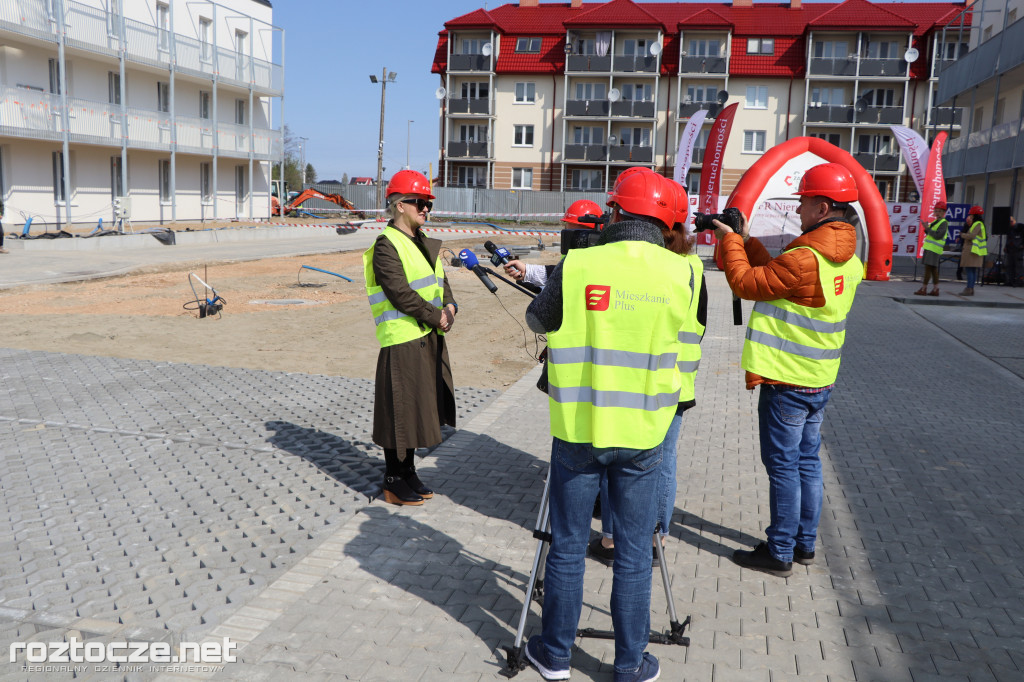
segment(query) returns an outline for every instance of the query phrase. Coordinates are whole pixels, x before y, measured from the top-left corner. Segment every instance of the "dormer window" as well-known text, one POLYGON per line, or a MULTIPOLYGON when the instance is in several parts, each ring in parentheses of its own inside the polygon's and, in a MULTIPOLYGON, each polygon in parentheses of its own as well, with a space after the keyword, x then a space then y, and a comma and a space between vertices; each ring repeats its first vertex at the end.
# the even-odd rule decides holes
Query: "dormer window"
POLYGON ((521 37, 517 39, 515 53, 539 53, 541 46, 541 38, 537 37, 521 37))
POLYGON ((747 40, 747 55, 774 55, 774 39, 758 38, 751 38, 747 40))

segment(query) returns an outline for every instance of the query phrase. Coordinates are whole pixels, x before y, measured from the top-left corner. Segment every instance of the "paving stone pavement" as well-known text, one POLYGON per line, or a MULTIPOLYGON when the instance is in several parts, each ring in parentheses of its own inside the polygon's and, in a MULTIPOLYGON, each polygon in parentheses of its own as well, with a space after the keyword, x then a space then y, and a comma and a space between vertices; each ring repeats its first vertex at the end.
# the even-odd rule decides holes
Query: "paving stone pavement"
MULTIPOLYGON (((235 641, 239 660, 214 671, 85 672, 84 679, 344 680, 495 680, 505 667, 501 647, 512 644, 536 543, 531 535, 546 474, 549 447, 546 398, 533 387, 537 369, 494 400, 484 391, 460 391, 460 428, 420 463, 423 478, 439 493, 421 508, 397 508, 367 497, 379 483, 379 459, 368 442, 371 384, 338 378, 3 351, 0 367, 8 393, 0 399, 0 443, 3 447, 0 571, 0 640, 59 641, 71 635, 103 641, 132 636, 150 641, 235 641)), ((667 554, 678 615, 692 617, 690 647, 652 645, 666 680, 880 680, 1024 680, 1024 501, 1022 497, 1024 314, 1020 309, 913 305, 894 283, 864 283, 852 313, 840 379, 823 426, 826 496, 816 563, 782 579, 739 568, 729 560, 733 549, 755 545, 767 524, 768 490, 757 447, 756 394, 743 390, 739 360, 744 328, 732 325, 728 291, 721 273, 708 272, 712 307, 698 384, 698 406, 685 416, 679 447, 679 492, 667 554)), ((609 628, 610 569, 588 559, 582 627, 609 628)), ((573 658, 573 679, 611 680, 613 642, 581 638, 573 658)), ((651 626, 667 629, 665 595, 655 583, 651 626)), ((23 670, 20 661, 0 669, 0 679, 45 679, 23 670)), ((540 607, 533 604, 526 633, 538 632, 540 607)), ((529 668, 519 679, 541 679, 529 668)))

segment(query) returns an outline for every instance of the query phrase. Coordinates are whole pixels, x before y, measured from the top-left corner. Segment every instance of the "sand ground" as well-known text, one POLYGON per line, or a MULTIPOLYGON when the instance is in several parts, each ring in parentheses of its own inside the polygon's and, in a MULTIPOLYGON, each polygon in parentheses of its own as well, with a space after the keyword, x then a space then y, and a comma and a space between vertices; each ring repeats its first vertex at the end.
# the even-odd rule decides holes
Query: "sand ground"
MULTIPOLYGON (((4 329, 2 347, 331 375, 373 379, 378 349, 366 299, 360 251, 234 263, 228 262, 194 263, 152 268, 109 279, 8 289, 0 297, 0 323, 4 329), (188 273, 192 272, 212 286, 228 302, 219 317, 200 319, 194 305, 193 282, 202 297, 203 289, 188 273), (305 264, 352 278, 351 283, 330 275, 301 268, 305 264)), ((544 345, 525 325, 524 312, 531 298, 498 281, 498 294, 490 294, 472 272, 444 266, 460 310, 448 339, 456 385, 498 389, 510 385, 537 363, 534 358, 544 345)), ((527 263, 556 263, 560 254, 548 242, 548 249, 529 254, 527 263)), ((466 246, 483 255, 482 236, 443 244, 454 253, 466 246)), ((503 237, 502 245, 537 245, 536 237, 503 237)))

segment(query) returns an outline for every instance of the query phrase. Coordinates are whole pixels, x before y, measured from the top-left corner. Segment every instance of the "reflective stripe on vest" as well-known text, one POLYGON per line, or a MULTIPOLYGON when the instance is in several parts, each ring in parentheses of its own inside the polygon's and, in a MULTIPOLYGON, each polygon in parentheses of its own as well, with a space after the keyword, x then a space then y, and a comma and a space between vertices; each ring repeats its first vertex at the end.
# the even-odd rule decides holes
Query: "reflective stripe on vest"
POLYGON ((551 435, 569 442, 590 443, 596 447, 651 448, 662 443, 679 401, 681 375, 678 367, 684 323, 692 297, 690 268, 679 268, 679 256, 660 246, 644 242, 626 241, 570 251, 562 262, 562 299, 563 319, 560 329, 549 334, 548 370, 551 435))
POLYGON ((980 221, 979 221, 970 227, 972 232, 975 226, 980 226, 980 231, 978 236, 972 240, 971 249, 971 254, 982 257, 987 256, 987 238, 985 225, 980 221))
POLYGON ((948 225, 948 221, 943 217, 929 225, 926 230, 923 246, 924 250, 932 252, 941 255, 944 250, 948 225), (933 238, 930 233, 938 229, 942 226, 942 238, 933 238))
POLYGON ((801 306, 784 299, 756 303, 748 324, 741 362, 744 369, 769 379, 804 387, 822 387, 834 383, 839 371, 842 347, 845 340, 846 319, 853 302, 856 289, 863 277, 863 265, 856 256, 844 263, 832 263, 811 247, 797 247, 809 249, 817 259, 819 280, 825 299, 825 305, 819 309, 801 306))
POLYGON ((694 254, 690 254, 683 257, 690 269, 690 286, 691 294, 690 309, 686 316, 683 329, 678 335, 678 339, 683 345, 679 354, 678 370, 681 375, 680 402, 688 402, 695 399, 695 390, 696 374, 700 364, 701 356, 701 342, 705 329, 697 319, 697 311, 703 274, 703 262, 694 254))
MULTIPOLYGON (((422 326, 416 319, 396 309, 376 282, 372 262, 375 245, 363 253, 364 273, 367 295, 376 328, 376 336, 382 348, 417 339, 431 332, 432 328, 422 326)), ((438 308, 442 308, 444 273, 440 257, 436 260, 432 269, 415 243, 407 235, 388 225, 382 234, 395 248, 402 263, 403 270, 411 288, 432 305, 438 308)), ((439 328, 436 333, 443 335, 439 328)))

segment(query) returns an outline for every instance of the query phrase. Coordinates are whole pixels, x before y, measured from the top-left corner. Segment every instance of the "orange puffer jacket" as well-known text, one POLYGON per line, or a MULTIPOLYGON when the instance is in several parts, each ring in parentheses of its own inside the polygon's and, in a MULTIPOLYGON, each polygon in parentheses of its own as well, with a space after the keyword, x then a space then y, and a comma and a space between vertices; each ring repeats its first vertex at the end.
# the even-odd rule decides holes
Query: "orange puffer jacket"
MULTIPOLYGON (((824 224, 802 235, 786 246, 783 253, 772 259, 762 244, 753 236, 744 244, 739 234, 725 234, 721 244, 724 267, 728 282, 734 294, 743 299, 757 301, 787 299, 796 304, 812 308, 821 307, 826 303, 819 279, 817 260, 809 250, 795 247, 810 246, 828 260, 839 263, 847 262, 856 253, 856 229, 846 222, 835 221, 824 224)), ((748 390, 761 383, 780 383, 748 372, 746 382, 748 390)))

